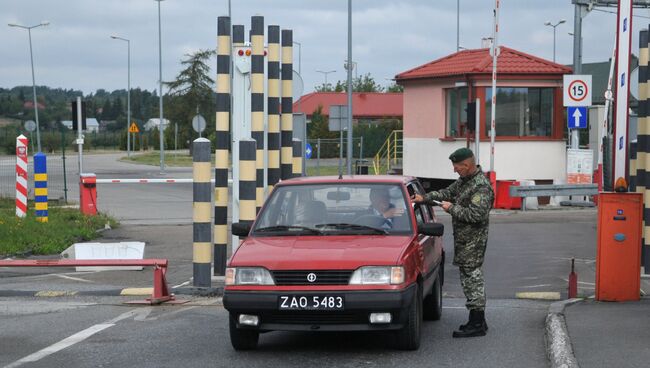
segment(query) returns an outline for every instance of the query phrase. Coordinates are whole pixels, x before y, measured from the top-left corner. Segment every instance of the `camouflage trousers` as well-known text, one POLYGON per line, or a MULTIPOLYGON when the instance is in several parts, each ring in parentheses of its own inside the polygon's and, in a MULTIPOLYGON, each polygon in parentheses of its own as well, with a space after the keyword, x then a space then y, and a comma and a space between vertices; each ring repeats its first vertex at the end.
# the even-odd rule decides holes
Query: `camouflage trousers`
POLYGON ((460 273, 460 280, 462 288, 467 300, 466 304, 467 310, 477 310, 481 311, 485 309, 486 301, 483 272, 480 267, 459 267, 460 273))

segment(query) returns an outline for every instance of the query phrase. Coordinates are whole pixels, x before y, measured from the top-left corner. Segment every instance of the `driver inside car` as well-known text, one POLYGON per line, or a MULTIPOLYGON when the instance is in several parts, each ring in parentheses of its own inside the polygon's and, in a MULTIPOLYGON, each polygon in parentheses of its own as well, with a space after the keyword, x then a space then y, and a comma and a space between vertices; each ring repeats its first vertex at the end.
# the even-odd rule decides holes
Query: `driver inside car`
POLYGON ((383 228, 392 228, 394 219, 396 216, 400 216, 404 214, 404 208, 396 208, 395 205, 390 202, 390 195, 388 189, 382 187, 380 188, 372 188, 369 195, 371 204, 370 209, 371 214, 384 217, 384 221, 382 225, 383 228))

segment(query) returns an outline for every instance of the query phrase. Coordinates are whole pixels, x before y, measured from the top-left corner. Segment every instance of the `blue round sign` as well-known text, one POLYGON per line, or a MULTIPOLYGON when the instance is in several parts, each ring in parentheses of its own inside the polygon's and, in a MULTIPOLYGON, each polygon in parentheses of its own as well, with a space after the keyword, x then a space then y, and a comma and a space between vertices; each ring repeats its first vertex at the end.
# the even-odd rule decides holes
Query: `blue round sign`
POLYGON ((306 159, 310 159, 312 155, 312 148, 310 144, 308 143, 306 143, 305 146, 305 157, 306 159))

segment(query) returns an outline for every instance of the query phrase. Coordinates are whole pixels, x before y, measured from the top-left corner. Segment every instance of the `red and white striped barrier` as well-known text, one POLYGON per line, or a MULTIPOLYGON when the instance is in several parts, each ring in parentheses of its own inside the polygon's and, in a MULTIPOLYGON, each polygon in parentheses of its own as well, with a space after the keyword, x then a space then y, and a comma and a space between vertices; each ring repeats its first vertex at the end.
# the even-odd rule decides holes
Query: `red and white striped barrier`
MULTIPOLYGON (((179 178, 181 179, 96 179, 96 184, 150 184, 154 183, 158 184, 163 183, 163 184, 170 183, 193 183, 193 179, 179 178)), ((227 183, 232 184, 232 179, 229 179, 227 183)), ((214 178, 210 181, 214 184, 214 178)))
POLYGON ((28 155, 27 151, 28 145, 28 139, 22 134, 16 138, 16 212, 16 216, 23 218, 27 215, 27 197, 28 175, 27 171, 28 159, 28 155))

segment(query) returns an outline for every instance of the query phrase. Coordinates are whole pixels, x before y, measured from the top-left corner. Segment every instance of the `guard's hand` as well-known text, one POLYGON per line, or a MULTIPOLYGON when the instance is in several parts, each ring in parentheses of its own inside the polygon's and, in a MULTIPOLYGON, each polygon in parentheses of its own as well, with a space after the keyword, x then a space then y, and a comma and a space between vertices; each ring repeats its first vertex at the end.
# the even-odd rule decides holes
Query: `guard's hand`
POLYGON ((412 202, 417 203, 422 203, 424 200, 423 196, 422 196, 418 194, 414 194, 414 195, 410 197, 412 201, 412 202))
POLYGON ((443 201, 442 200, 441 205, 442 209, 446 212, 449 212, 449 208, 453 205, 451 202, 443 201))

